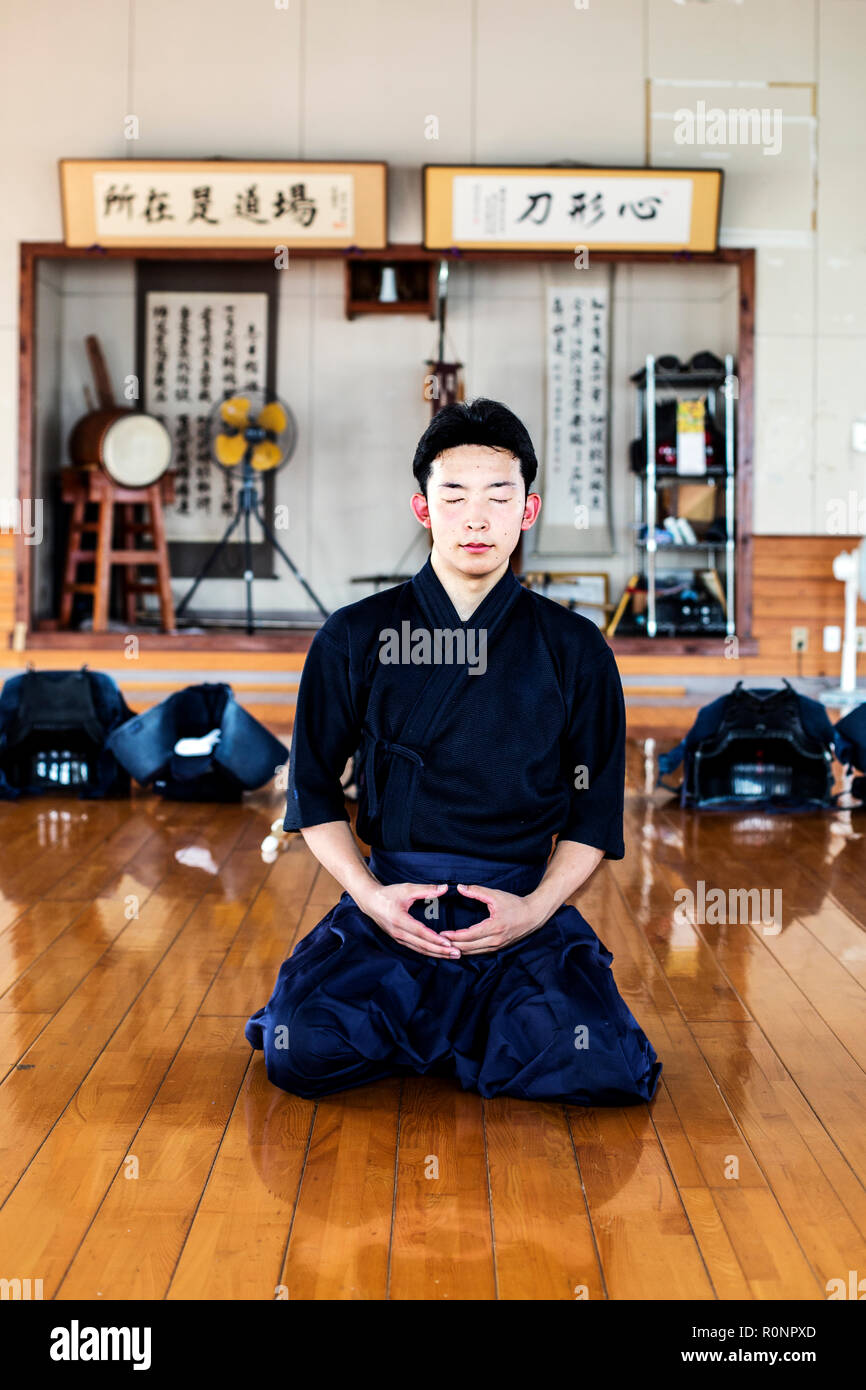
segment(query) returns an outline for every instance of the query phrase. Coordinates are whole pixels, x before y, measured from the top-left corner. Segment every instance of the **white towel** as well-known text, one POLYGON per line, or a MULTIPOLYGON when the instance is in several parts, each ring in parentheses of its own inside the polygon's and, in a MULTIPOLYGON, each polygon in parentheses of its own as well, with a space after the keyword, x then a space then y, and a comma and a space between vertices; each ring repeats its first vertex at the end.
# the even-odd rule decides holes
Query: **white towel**
POLYGON ((198 756, 211 753, 220 736, 221 732, 220 728, 214 728, 207 735, 197 738, 182 738, 177 741, 173 751, 183 756, 198 756))

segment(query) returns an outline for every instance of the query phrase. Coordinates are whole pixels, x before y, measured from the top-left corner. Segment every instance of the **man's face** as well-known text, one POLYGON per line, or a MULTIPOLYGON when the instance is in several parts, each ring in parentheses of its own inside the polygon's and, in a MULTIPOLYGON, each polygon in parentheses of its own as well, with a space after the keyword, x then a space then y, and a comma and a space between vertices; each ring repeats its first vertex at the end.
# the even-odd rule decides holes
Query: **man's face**
POLYGON ((515 549, 521 531, 529 528, 537 517, 541 501, 537 493, 526 495, 518 458, 502 450, 480 445, 463 445, 443 452, 433 461, 425 498, 420 492, 413 495, 412 506, 417 518, 432 530, 434 544, 440 556, 464 574, 483 576, 503 565, 515 549))

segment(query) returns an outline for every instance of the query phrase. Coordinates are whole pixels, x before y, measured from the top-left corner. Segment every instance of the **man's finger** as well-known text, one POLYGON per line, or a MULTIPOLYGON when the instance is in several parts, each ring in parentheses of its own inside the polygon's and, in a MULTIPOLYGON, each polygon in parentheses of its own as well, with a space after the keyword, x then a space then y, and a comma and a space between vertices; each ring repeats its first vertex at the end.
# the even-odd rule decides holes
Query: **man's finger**
POLYGON ((500 949, 505 945, 510 943, 500 941, 494 938, 486 937, 470 943, 461 943, 460 949, 462 954, 468 954, 483 953, 500 949))
POLYGON ((447 958, 447 953, 443 951, 437 951, 432 949, 428 949, 406 935, 394 932, 393 937, 394 940, 419 954, 423 954, 432 957, 438 957, 447 958))
POLYGON ((395 933, 395 938, 419 953, 435 957, 456 959, 460 955, 450 943, 437 940, 436 944, 428 946, 423 938, 413 935, 407 931, 399 935, 395 933))
POLYGON ((433 885, 407 884, 403 886, 410 891, 404 895, 413 901, 423 898, 437 897, 447 890, 448 884, 433 885))
POLYGON ((461 895, 482 901, 492 908, 494 905, 494 900, 489 891, 475 885, 464 885, 458 884, 457 887, 461 895))
POLYGON ((493 918, 489 916, 466 928, 443 931, 441 935, 451 939, 455 939, 455 944, 459 944, 464 941, 475 941, 489 933, 493 918))
POLYGON ((406 912, 399 912, 395 917, 395 923, 412 934, 421 936, 425 940, 436 943, 441 943, 442 934, 429 928, 406 912))
POLYGON ((456 949, 456 943, 451 943, 440 934, 425 927, 408 914, 401 914, 396 922, 409 936, 434 946, 437 954, 449 955, 452 949, 456 949))

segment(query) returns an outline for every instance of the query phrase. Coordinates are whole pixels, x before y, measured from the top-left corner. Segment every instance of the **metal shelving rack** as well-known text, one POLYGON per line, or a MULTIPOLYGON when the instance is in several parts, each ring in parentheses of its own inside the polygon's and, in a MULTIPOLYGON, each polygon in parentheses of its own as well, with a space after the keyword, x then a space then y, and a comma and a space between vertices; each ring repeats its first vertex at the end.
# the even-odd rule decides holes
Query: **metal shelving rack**
MULTIPOLYGON (((647 355, 644 368, 630 378, 637 384, 636 403, 636 437, 646 438, 646 465, 644 471, 635 475, 635 507, 636 549, 646 553, 647 595, 647 637, 655 637, 657 632, 656 616, 657 490, 659 483, 712 481, 725 484, 725 585, 726 635, 735 635, 735 421, 734 402, 736 394, 733 355, 726 354, 724 373, 698 370, 686 371, 658 370, 654 355, 647 355), (721 391, 724 402, 724 469, 716 467, 704 474, 683 474, 672 468, 659 472, 656 462, 656 386, 666 390, 706 388, 709 411, 718 427, 717 392, 721 391), (645 524, 647 538, 642 543, 638 533, 645 524)), ((720 542, 698 542, 694 545, 675 544, 664 550, 702 552, 710 555, 710 565, 717 569, 715 552, 723 547, 720 542)), ((638 561, 636 569, 644 568, 638 561)))

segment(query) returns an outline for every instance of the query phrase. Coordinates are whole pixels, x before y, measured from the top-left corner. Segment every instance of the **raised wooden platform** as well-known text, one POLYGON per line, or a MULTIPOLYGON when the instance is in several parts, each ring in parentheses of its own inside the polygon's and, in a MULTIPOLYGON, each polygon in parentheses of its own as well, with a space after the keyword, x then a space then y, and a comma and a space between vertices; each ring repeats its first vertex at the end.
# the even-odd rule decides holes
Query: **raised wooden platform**
MULTIPOLYGON (((705 698, 700 683, 730 688, 741 677, 749 684, 778 684, 785 675, 806 692, 811 680, 839 681, 840 655, 822 651, 823 626, 843 622, 843 588, 832 576, 833 555, 858 543, 855 536, 756 537, 754 541, 754 634, 731 649, 720 637, 711 641, 621 638, 610 641, 625 685, 630 731, 635 734, 670 734, 673 742, 689 727, 705 698), (799 654, 791 651, 791 628, 807 627, 808 648, 799 654), (677 700, 661 694, 662 687, 681 691, 677 700)), ((140 712, 189 683, 227 679, 243 703, 262 720, 292 724, 295 692, 315 628, 263 629, 250 637, 239 628, 167 635, 152 631, 92 633, 15 632, 12 621, 16 578, 12 535, 0 536, 0 632, 7 630, 7 648, 0 651, 0 680, 31 663, 42 668, 68 668, 86 664, 113 674, 131 707, 140 712), (136 637, 136 649, 130 652, 129 636, 136 637)), ((866 682, 866 652, 858 658, 858 681, 866 682)), ((866 625, 866 604, 859 605, 858 622, 866 625)))
POLYGON ((275 1091, 243 1037, 244 1020, 269 997, 280 962, 335 902, 340 891, 296 836, 274 864, 264 864, 258 846, 284 799, 275 789, 255 795, 243 806, 179 805, 140 795, 117 803, 33 799, 0 805, 0 1242, 9 1271, 43 1279, 45 1299, 233 1299, 398 1300, 574 1300, 580 1287, 594 1300, 825 1299, 827 1281, 862 1268, 866 1229, 866 861, 863 820, 848 815, 686 815, 652 787, 655 768, 630 746, 625 861, 602 864, 577 902, 613 955, 617 985, 659 1052, 665 1071, 650 1106, 593 1110, 480 1097, 444 1080, 390 1079, 315 1103, 275 1091), (759 925, 675 921, 678 889, 708 887, 783 890, 782 931, 768 936, 759 925), (439 1178, 428 1179, 430 1154, 439 1158, 439 1178))

